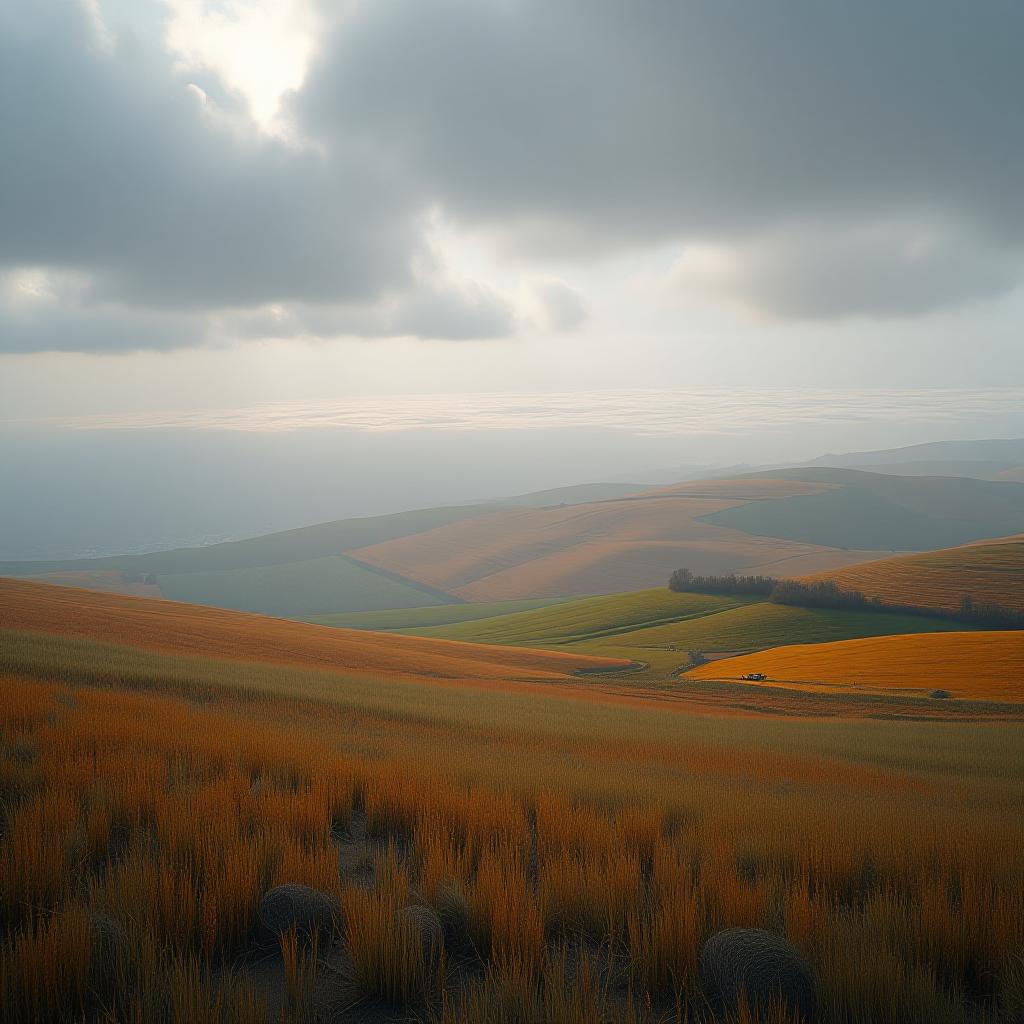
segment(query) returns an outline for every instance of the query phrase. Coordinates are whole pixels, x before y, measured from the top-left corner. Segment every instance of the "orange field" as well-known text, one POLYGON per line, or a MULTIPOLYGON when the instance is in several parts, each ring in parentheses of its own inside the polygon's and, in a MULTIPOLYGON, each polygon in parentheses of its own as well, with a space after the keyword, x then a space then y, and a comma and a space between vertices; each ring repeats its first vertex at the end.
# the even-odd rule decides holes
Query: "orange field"
MULTIPOLYGON (((331 702, 301 700, 302 669, 259 661, 250 672, 287 674, 289 696, 246 695, 218 677, 246 679, 228 660, 200 662, 163 651, 96 650, 94 642, 30 637, 31 657, 12 642, 0 711, 0 1014, 5 1022, 215 1022, 219 1024, 422 1021, 437 1024, 550 1021, 554 1024, 740 1024, 748 1016, 710 1017, 696 967, 702 940, 724 926, 758 926, 781 932, 813 965, 822 1022, 990 1024, 1012 1019, 1024 991, 1016 954, 1024 938, 1019 725, 716 719, 661 714, 655 700, 645 708, 612 708, 565 700, 559 685, 536 694, 434 687, 428 682, 382 681, 354 703, 355 684, 337 685, 331 702), (293 930, 268 944, 256 928, 256 906, 267 887, 284 883, 310 884, 339 900, 333 929, 306 944, 293 930), (443 924, 443 947, 426 947, 402 911, 408 905, 433 908, 443 924), (91 651, 110 673, 86 671, 91 651)), ((118 610, 73 615, 75 592, 38 587, 3 594, 4 619, 40 621, 50 600, 81 630, 89 617, 114 632, 118 610)), ((236 641, 222 623, 201 633, 205 655, 233 653, 236 641)), ((138 602, 124 601, 123 639, 138 625, 154 640, 138 602)), ((190 628, 225 614, 197 608, 190 628)), ((800 1024, 780 1011, 769 1024, 800 1024)))
POLYGON ((737 571, 792 576, 829 569, 879 556, 879 552, 844 550, 759 536, 701 521, 702 516, 756 500, 809 494, 829 489, 831 485, 780 480, 733 480, 680 484, 626 498, 566 507, 505 510, 349 552, 354 559, 477 602, 627 591, 663 584, 672 569, 686 564, 696 573, 737 571))
POLYGON ((976 603, 991 602, 1024 612, 1024 536, 975 543, 943 550, 884 559, 813 574, 808 579, 831 579, 844 589, 856 591, 891 602, 946 609, 958 609, 964 595, 969 593, 976 603))
POLYGON ((940 688, 955 697, 997 701, 1024 701, 1024 631, 991 631, 899 635, 858 639, 831 643, 788 646, 719 661, 690 670, 685 678, 735 680, 750 672, 764 672, 772 683, 782 683, 893 689, 926 693, 940 688))
POLYGON ((600 669, 628 664, 611 659, 519 648, 471 645, 454 641, 408 637, 324 627, 227 610, 0 578, 0 629, 59 634, 176 653, 332 669, 419 680, 474 680, 479 682, 524 679, 559 680, 581 669, 600 669))

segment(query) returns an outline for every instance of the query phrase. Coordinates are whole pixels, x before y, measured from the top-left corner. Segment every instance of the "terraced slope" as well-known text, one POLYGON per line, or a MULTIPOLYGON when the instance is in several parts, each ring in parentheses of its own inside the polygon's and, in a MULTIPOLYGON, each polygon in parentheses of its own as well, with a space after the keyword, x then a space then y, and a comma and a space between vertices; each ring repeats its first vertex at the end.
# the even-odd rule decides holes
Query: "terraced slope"
POLYGON ((673 567, 688 566, 699 574, 738 571, 798 575, 877 557, 881 551, 844 551, 815 544, 753 535, 711 523, 704 518, 730 508, 784 498, 803 500, 832 489, 828 483, 771 479, 696 481, 620 499, 561 508, 505 510, 349 552, 359 561, 473 601, 483 602, 628 591, 663 584, 673 567))
POLYGON ((1024 535, 988 542, 982 542, 920 554, 891 558, 811 575, 808 579, 831 579, 843 588, 860 591, 866 595, 892 602, 947 609, 957 609, 966 593, 977 602, 992 602, 1024 612, 1024 535))
POLYGON ((1004 701, 1024 701, 1024 631, 981 631, 899 635, 846 641, 829 644, 787 646, 704 665, 687 672, 685 678, 700 680, 736 680, 748 672, 764 672, 771 684, 782 683, 801 686, 862 687, 930 692, 943 689, 956 698, 1004 701))
POLYGON ((353 631, 269 618, 240 612, 0 578, 0 626, 3 630, 52 634, 180 654, 322 668, 420 681, 461 679, 480 681, 535 679, 564 679, 577 671, 615 667, 608 659, 526 649, 466 645, 451 641, 353 631))
POLYGON ((656 627, 664 623, 701 617, 714 617, 713 613, 734 608, 740 603, 737 599, 715 595, 672 593, 666 587, 638 592, 579 599, 537 610, 521 612, 439 627, 414 630, 416 635, 445 637, 479 643, 514 644, 564 644, 613 638, 620 641, 638 629, 656 627))

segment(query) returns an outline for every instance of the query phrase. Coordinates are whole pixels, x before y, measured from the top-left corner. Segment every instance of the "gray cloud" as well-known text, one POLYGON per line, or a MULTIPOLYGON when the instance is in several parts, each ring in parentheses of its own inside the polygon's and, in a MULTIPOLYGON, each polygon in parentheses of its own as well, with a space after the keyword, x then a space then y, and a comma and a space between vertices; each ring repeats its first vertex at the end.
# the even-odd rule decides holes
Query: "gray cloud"
POLYGON ((463 286, 449 285, 419 290, 404 299, 389 319, 387 333, 435 339, 460 340, 482 340, 506 337, 516 333, 517 319, 514 307, 495 290, 483 285, 469 283, 463 286))
POLYGON ((577 330, 589 319, 589 310, 583 297, 579 292, 557 279, 546 279, 534 283, 532 290, 538 324, 541 328, 557 333, 565 333, 577 330))
MULTIPOLYGON (((424 213, 437 207, 454 224, 479 228, 520 258, 599 255, 666 243, 717 247, 728 259, 708 289, 778 316, 912 315, 1005 292, 1019 282, 1024 262, 1024 134, 1019 131, 1019 101, 1024 92, 1024 6, 995 0, 969 5, 953 0, 850 3, 622 0, 376 0, 346 6, 323 39, 305 85, 287 104, 306 145, 294 146, 260 134, 243 119, 244 105, 210 73, 177 71, 154 31, 124 34, 101 46, 82 5, 69 0, 7 0, 0 15, 0 270, 37 266, 79 275, 82 288, 42 308, 0 308, 0 349, 172 347, 224 336, 385 335, 479 339, 512 335, 525 319, 503 295, 483 284, 422 278, 430 259, 424 213), (204 106, 190 81, 212 97, 204 106)), ((567 332, 584 323, 587 304, 567 287, 553 285, 534 292, 537 324, 567 332)), ((338 6, 323 4, 329 23, 338 6)))
POLYGON ((706 247, 696 246, 680 260, 672 277, 685 289, 722 298, 758 313, 778 318, 814 320, 863 315, 900 317, 917 315, 970 302, 994 298, 1012 289, 1018 283, 1020 266, 1003 250, 989 246, 964 229, 932 222, 904 223, 896 221, 877 224, 832 224, 800 227, 731 245, 706 247))
POLYGON ((292 148, 205 108, 183 78, 173 74, 169 56, 126 37, 109 53, 96 43, 81 5, 59 0, 16 0, 0 14, 0 129, 5 140, 0 166, 0 264, 55 266, 89 273, 95 298, 151 306, 208 308, 297 299, 320 302, 370 298, 385 288, 405 285, 420 244, 417 223, 419 204, 385 169, 356 153, 337 151, 329 162, 313 149, 292 148))
POLYGON ((518 329, 518 315, 512 302, 496 290, 475 282, 458 282, 443 279, 419 281, 416 286, 395 296, 366 305, 339 305, 296 303, 236 313, 221 319, 221 329, 229 335, 242 337, 327 339, 342 336, 373 338, 405 336, 434 340, 486 340, 511 337, 518 329))
POLYGON ((74 306, 55 309, 42 314, 20 315, 0 305, 0 354, 40 352, 109 352, 147 350, 166 350, 204 344, 209 340, 209 326, 202 317, 120 307, 116 306, 82 309, 74 306))
MULTIPOLYGON (((1024 233, 1024 135, 1019 130, 1019 101, 1024 92, 1024 6, 995 2, 966 5, 952 0, 763 3, 585 0, 497 2, 399 0, 361 5, 340 22, 295 106, 307 131, 342 143, 357 138, 394 167, 410 167, 452 216, 505 233, 507 243, 523 254, 556 251, 576 256, 640 245, 711 238, 738 244, 811 221, 838 227, 865 218, 963 223, 984 263, 1014 261, 1019 274, 1024 233)), ((870 287, 853 289, 875 313, 930 308, 929 293, 941 298, 950 265, 938 260, 934 286, 924 285, 928 262, 913 266, 906 301, 870 302, 870 287)), ((855 295, 837 295, 836 312, 861 304, 855 295)), ((840 241, 839 264, 849 257, 849 245, 840 241)))
POLYGON ((31 273, 0 275, 0 354, 46 351, 81 352, 110 352, 152 349, 165 350, 203 344, 212 338, 208 318, 194 312, 139 308, 116 303, 98 303, 89 298, 87 281, 78 275, 31 273))

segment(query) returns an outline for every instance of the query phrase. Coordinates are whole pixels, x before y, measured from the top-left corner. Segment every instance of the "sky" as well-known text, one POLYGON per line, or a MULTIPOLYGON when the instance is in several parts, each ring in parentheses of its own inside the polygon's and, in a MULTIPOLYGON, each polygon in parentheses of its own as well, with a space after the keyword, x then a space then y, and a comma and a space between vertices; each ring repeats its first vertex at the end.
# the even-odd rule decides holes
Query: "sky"
POLYGON ((785 459, 954 437, 1024 436, 1024 232, 1024 133, 1020 132, 1024 7, 1008 0, 863 0, 856 4, 792 0, 117 0, 5 0, 0 16, 0 468, 30 530, 0 522, 5 549, 52 550, 240 532, 370 509, 379 510, 694 464, 785 459), (317 458, 324 473, 359 473, 359 499, 296 475, 290 500, 245 492, 264 514, 229 501, 233 473, 272 479, 317 458), (51 506, 73 506, 95 500, 95 525, 73 538, 51 506), (156 530, 156 470, 179 498, 156 530), (211 462, 208 477, 196 473, 196 450, 211 462), (433 482, 401 487, 416 468, 433 482))

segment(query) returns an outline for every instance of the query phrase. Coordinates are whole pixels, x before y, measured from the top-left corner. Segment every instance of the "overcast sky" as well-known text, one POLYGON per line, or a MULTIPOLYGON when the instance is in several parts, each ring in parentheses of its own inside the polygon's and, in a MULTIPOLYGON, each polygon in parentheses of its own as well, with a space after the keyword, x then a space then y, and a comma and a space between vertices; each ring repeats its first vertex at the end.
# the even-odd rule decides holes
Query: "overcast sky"
MULTIPOLYGON (((1024 5, 1007 0, 703 0, 4 0, 0 23, 0 420, 27 426, 98 416, 107 422, 286 402, 312 408, 361 396, 503 392, 568 395, 610 389, 751 388, 988 388, 1024 384, 1024 130, 1024 5)), ((908 440, 958 435, 937 397, 933 428, 908 440)))

